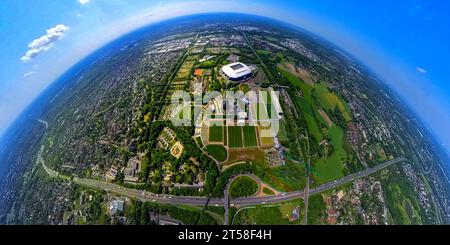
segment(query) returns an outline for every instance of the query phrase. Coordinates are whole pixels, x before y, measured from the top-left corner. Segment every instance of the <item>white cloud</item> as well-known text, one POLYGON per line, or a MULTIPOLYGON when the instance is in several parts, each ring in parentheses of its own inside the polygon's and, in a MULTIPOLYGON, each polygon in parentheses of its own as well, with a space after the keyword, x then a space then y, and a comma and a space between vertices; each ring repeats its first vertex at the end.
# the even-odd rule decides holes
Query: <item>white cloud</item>
POLYGON ((34 73, 34 71, 30 71, 30 72, 24 74, 24 78, 27 78, 33 75, 34 73))
POLYGON ((418 67, 417 66, 416 70, 421 73, 424 74, 428 73, 427 72, 424 68, 418 67))
POLYGON ((28 62, 32 60, 34 58, 41 53, 50 49, 53 47, 53 43, 61 39, 66 31, 70 29, 69 28, 63 24, 59 24, 54 27, 51 28, 46 31, 46 34, 34 40, 28 44, 28 48, 29 48, 26 52, 21 58, 20 60, 23 62, 28 62))
POLYGON ((79 3, 83 5, 88 3, 91 1, 89 0, 78 0, 79 3))

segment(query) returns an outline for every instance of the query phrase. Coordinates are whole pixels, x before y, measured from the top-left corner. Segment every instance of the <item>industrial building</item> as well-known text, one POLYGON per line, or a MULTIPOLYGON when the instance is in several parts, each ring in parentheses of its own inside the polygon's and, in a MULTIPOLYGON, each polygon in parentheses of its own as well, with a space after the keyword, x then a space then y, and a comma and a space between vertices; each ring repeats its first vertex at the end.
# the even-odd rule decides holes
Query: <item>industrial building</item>
POLYGON ((244 81, 252 77, 252 70, 246 65, 240 62, 236 62, 225 66, 221 68, 222 73, 230 80, 235 82, 239 82, 244 81))

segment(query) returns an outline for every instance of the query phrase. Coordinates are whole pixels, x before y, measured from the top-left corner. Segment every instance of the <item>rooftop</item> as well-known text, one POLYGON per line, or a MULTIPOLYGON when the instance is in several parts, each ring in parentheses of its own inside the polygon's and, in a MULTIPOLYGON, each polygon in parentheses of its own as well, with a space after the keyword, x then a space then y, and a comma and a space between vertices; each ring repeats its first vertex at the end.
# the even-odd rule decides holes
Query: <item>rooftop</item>
POLYGON ((222 72, 231 80, 238 80, 242 79, 242 80, 251 76, 252 72, 252 70, 246 65, 240 62, 236 62, 222 67, 222 72))

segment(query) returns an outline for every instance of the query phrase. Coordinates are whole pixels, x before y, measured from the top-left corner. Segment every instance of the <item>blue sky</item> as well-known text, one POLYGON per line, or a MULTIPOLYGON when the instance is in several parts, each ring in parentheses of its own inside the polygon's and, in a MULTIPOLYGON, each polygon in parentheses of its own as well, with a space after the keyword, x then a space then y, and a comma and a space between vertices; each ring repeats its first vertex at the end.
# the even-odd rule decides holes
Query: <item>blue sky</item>
POLYGON ((311 31, 342 47, 369 66, 403 97, 408 104, 421 116, 449 152, 450 140, 450 56, 450 2, 434 0, 370 1, 345 0, 339 1, 310 1, 228 0, 158 1, 138 0, 1 0, 0 6, 0 135, 18 114, 47 86, 72 65, 85 56, 106 43, 138 27, 160 20, 176 16, 207 12, 236 12, 251 13, 271 17, 292 23, 311 31))

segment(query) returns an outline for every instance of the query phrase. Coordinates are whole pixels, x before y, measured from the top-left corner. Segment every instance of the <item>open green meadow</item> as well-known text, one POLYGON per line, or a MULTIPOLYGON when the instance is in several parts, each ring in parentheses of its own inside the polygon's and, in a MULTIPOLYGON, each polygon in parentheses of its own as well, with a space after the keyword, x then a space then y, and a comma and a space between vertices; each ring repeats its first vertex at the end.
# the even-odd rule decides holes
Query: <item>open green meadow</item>
POLYGON ((292 201, 286 202, 280 204, 272 205, 265 205, 247 208, 242 210, 234 217, 232 225, 256 224, 267 225, 280 225, 297 224, 301 224, 302 220, 304 207, 303 200, 296 200, 292 201), (298 219, 294 220, 290 220, 292 213, 294 209, 298 209, 300 214, 298 219))
POLYGON ((280 65, 278 69, 293 85, 298 87, 302 91, 302 95, 295 98, 306 122, 309 134, 313 136, 317 143, 325 139, 329 141, 332 148, 332 154, 318 159, 313 159, 312 163, 313 167, 313 176, 316 185, 344 177, 344 169, 348 154, 344 148, 345 138, 345 131, 334 123, 330 124, 320 115, 319 111, 321 108, 325 112, 333 113, 337 108, 343 119, 346 123, 352 120, 350 109, 347 104, 334 93, 330 91, 326 83, 318 83, 311 85, 304 82, 297 76, 286 70, 280 65))
POLYGON ((344 172, 343 172, 347 155, 346 151, 344 149, 344 134, 343 130, 336 125, 334 125, 329 128, 328 133, 328 137, 330 141, 333 148, 333 154, 326 159, 320 159, 312 163, 316 173, 312 175, 318 184, 324 183, 330 181, 340 178, 344 177, 344 172))
POLYGON ((306 184, 306 169, 304 164, 300 164, 287 160, 285 165, 268 169, 268 174, 265 175, 263 181, 280 191, 284 191, 285 192, 302 190, 306 184))
POLYGON ((314 88, 313 94, 320 104, 325 111, 332 111, 336 108, 338 108, 344 119, 348 122, 352 120, 350 109, 346 102, 339 98, 336 94, 331 92, 326 84, 327 83, 322 82, 315 85, 314 88))
POLYGON ((279 66, 277 70, 286 78, 295 86, 303 90, 302 87, 305 87, 305 83, 298 77, 290 72, 282 68, 281 69, 279 66))
POLYGON ((386 201, 392 223, 397 224, 422 224, 426 223, 426 216, 423 211, 420 207, 418 200, 417 193, 415 192, 413 184, 406 179, 401 177, 403 174, 393 170, 390 171, 386 171, 386 174, 381 178, 386 180, 383 181, 383 187, 386 198, 386 201))

